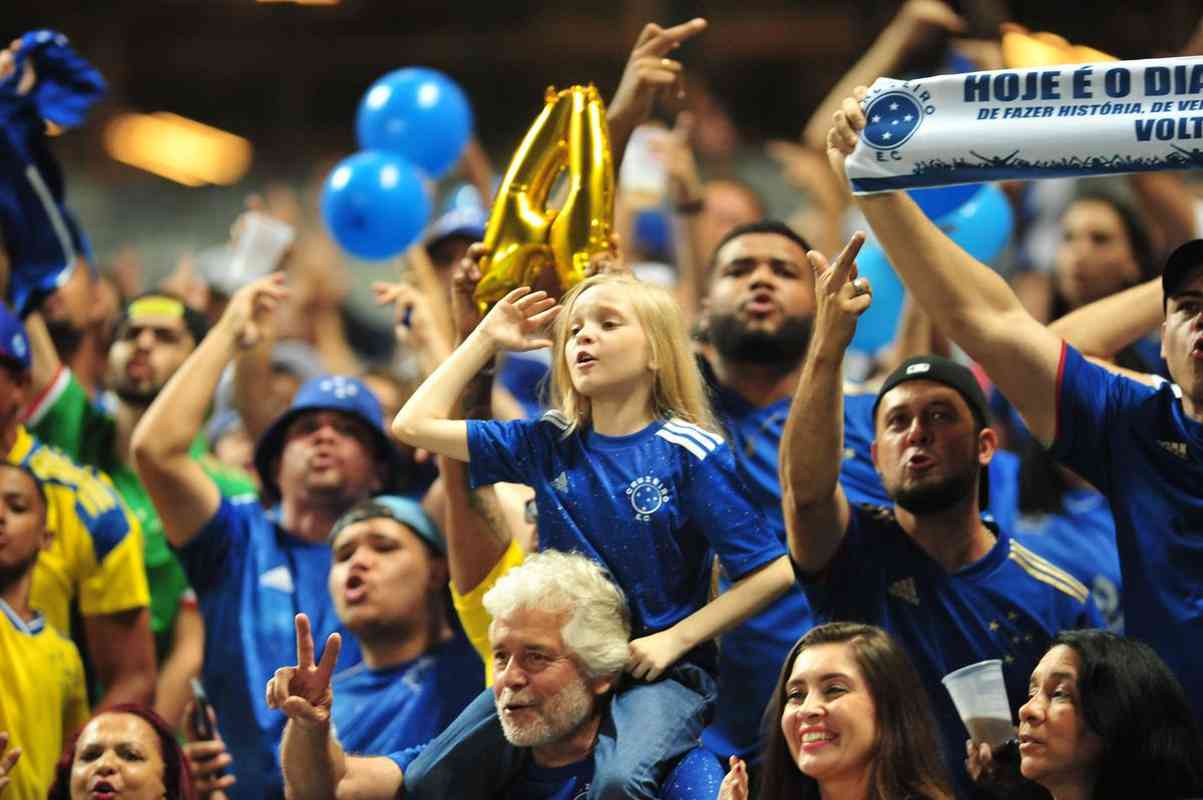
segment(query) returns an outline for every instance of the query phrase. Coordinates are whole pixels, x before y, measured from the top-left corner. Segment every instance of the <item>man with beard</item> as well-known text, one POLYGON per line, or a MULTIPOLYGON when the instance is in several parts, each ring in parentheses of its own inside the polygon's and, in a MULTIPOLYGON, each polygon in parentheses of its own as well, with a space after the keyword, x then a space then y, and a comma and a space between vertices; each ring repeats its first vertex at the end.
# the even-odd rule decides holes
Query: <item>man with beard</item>
POLYGON ((998 442, 987 422, 987 401, 969 369, 936 355, 909 358, 886 378, 874 402, 875 435, 871 455, 893 506, 852 505, 839 482, 839 464, 844 445, 839 418, 843 405, 842 363, 859 315, 869 307, 872 292, 865 278, 854 278, 853 260, 865 238, 857 233, 831 268, 818 252, 808 253, 815 275, 816 312, 814 330, 782 442, 781 481, 791 557, 800 582, 820 621, 847 620, 882 626, 903 643, 926 684, 942 731, 946 764, 968 797, 974 791, 963 766, 966 731, 940 678, 957 669, 982 660, 1001 659, 1013 713, 1027 693, 1028 676, 1055 635, 1063 629, 1102 625, 1087 588, 1067 573, 1012 540, 1005 530, 981 518, 979 498, 986 490, 983 477, 998 442))
MULTIPOLYGON (((281 651, 293 647, 293 617, 303 611, 321 635, 342 629, 326 587, 332 556, 326 539, 334 523, 360 500, 395 486, 401 475, 402 460, 383 430, 379 403, 360 380, 342 376, 322 376, 302 384, 289 409, 264 432, 256 446, 255 465, 262 481, 263 501, 223 497, 217 484, 189 453, 224 369, 234 355, 254 344, 287 292, 280 272, 245 286, 233 295, 222 316, 146 410, 131 439, 135 467, 162 521, 165 536, 179 554, 189 580, 198 595, 207 635, 202 675, 218 715, 223 738, 235 762, 237 782, 228 792, 232 798, 267 798, 283 796, 273 743, 279 739, 283 722, 268 711, 259 688, 272 676, 281 651)), ((351 641, 343 652, 343 667, 359 661, 359 650, 351 641)))
MULTIPOLYGON (((166 541, 161 521, 131 464, 130 441, 134 428, 158 393, 206 334, 208 327, 204 317, 173 296, 157 291, 137 297, 125 307, 108 350, 108 384, 117 398, 112 408, 92 401, 72 370, 63 365, 38 313, 26 320, 33 352, 33 402, 26 410, 28 424, 40 439, 62 450, 77 461, 107 473, 121 497, 137 517, 142 527, 145 564, 151 599, 151 624, 160 670, 155 695, 155 709, 167 720, 178 720, 190 696, 189 680, 200 673, 204 644, 203 622, 182 567, 166 541)), ((223 496, 255 494, 250 478, 223 465, 207 453, 206 441, 199 434, 193 441, 189 452, 219 487, 223 496)))
MULTIPOLYGON (((463 752, 480 752, 482 763, 497 756, 487 751, 497 726, 514 749, 505 779, 487 796, 501 800, 529 800, 589 797, 596 750, 615 746, 615 724, 608 699, 613 691, 640 691, 641 687, 615 688, 629 657, 630 616, 625 597, 597 563, 581 555, 543 550, 500 577, 483 601, 493 620, 489 631, 495 676, 492 692, 483 693, 473 704, 494 704, 499 714, 484 721, 471 707, 424 748, 370 758, 346 756, 331 728, 331 672, 339 647, 338 636, 331 636, 317 664, 306 620, 297 619, 298 666, 280 670, 267 687, 268 704, 289 716, 280 756, 290 799, 346 797, 386 800, 403 796, 412 800, 445 799, 446 763, 461 762, 463 752), (403 780, 403 771, 411 766, 420 779, 403 780)), ((668 776, 655 793, 666 800, 709 800, 716 798, 723 771, 712 755, 697 747, 666 767, 668 776)), ((646 745, 652 761, 658 744, 649 740, 646 745)))
MULTIPOLYGON (((806 259, 809 244, 783 222, 766 220, 731 229, 712 255, 704 318, 710 359, 703 366, 713 392, 716 410, 720 414, 753 498, 781 542, 786 540, 779 475, 779 449, 793 394, 798 387, 815 312, 813 276, 806 259)), ((796 587, 761 613, 721 638, 719 694, 714 721, 703 733, 704 745, 725 760, 732 755, 754 760, 760 753, 761 716, 772 694, 780 665, 792 646, 815 622, 803 591, 796 587)), ((851 502, 890 504, 871 457, 874 394, 849 387, 844 396, 844 447, 839 460, 839 480, 851 502)), ((1015 474, 1002 463, 1010 454, 1001 454, 990 467, 994 486, 1013 490, 996 492, 990 510, 998 518, 1010 516, 1015 474)), ((730 583, 721 575, 720 589, 730 583)))
POLYGON ((74 644, 49 624, 30 598, 35 565, 40 553, 48 549, 52 535, 47 526, 48 503, 40 483, 28 469, 0 461, 0 795, 8 787, 7 797, 26 798, 45 797, 54 776, 54 769, 65 739, 86 722, 89 716, 82 662, 74 644))

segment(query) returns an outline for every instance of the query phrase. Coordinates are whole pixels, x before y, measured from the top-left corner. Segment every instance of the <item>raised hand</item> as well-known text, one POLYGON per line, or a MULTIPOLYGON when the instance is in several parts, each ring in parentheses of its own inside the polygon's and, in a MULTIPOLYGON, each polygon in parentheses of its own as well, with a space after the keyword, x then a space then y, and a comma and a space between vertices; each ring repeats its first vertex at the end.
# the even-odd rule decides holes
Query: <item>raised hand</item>
POLYGON ((529 287, 520 287, 510 292, 493 306, 476 329, 501 348, 516 351, 525 351, 551 346, 553 341, 544 334, 546 326, 552 322, 561 310, 554 299, 543 291, 532 292, 529 287))
POLYGON ((678 205, 701 201, 703 186, 692 146, 692 135, 695 124, 695 117, 692 112, 682 111, 677 116, 672 130, 665 132, 651 141, 651 150, 663 163, 669 179, 669 188, 672 201, 678 205))
POLYGON ((384 305, 392 304, 394 308, 394 332, 398 342, 414 351, 425 374, 429 374, 451 355, 452 345, 446 339, 446 334, 435 321, 431 312, 431 304, 421 290, 407 283, 376 282, 371 285, 377 304, 384 305))
POLYGON ((736 756, 731 756, 729 762, 730 768, 722 782, 717 800, 747 800, 749 793, 749 782, 745 763, 736 756))
POLYGON ((899 11, 890 26, 903 38, 905 51, 909 52, 929 41, 932 34, 964 34, 968 27, 966 21, 947 3, 942 0, 908 0, 899 11))
POLYGON ((20 748, 14 748, 6 753, 5 751, 9 743, 9 734, 4 731, 0 731, 0 792, 1 794, 11 781, 9 775, 17 762, 22 752, 20 748))
MULTIPOLYGON (((14 73, 16 69, 16 56, 21 46, 21 39, 13 39, 7 49, 0 51, 0 81, 8 80, 14 73)), ((21 77, 17 84, 16 90, 18 95, 26 95, 33 87, 36 82, 36 75, 31 59, 26 59, 21 77)))
POLYGON ((846 157, 852 153, 859 141, 860 133, 866 125, 866 119, 861 104, 868 93, 867 87, 862 86, 854 88, 852 97, 845 98, 840 108, 833 116, 833 125, 827 135, 827 154, 830 165, 841 180, 846 181, 846 176, 844 164, 846 157))
POLYGON ((330 682, 341 648, 341 636, 337 633, 330 634, 320 660, 315 664, 315 649, 308 618, 304 613, 296 615, 297 666, 279 668, 266 686, 266 701, 269 708, 278 709, 299 724, 314 727, 328 724, 333 698, 330 682))
POLYGON ((687 22, 667 28, 651 23, 643 28, 630 55, 618 87, 607 111, 607 117, 611 130, 612 145, 615 153, 621 153, 632 131, 650 117, 657 95, 675 90, 679 94, 683 67, 679 62, 667 57, 671 52, 706 28, 707 20, 696 18, 687 22))
POLYGON ((277 308, 289 295, 289 289, 284 286, 284 273, 276 272, 240 288, 231 298, 217 325, 230 331, 239 347, 244 349, 254 346, 263 338, 277 308))
POLYGON ((865 241, 865 234, 856 232, 831 266, 821 252, 812 250, 807 253, 808 260, 814 272, 816 304, 814 331, 817 346, 828 347, 842 355, 854 335, 857 319, 871 305, 872 291, 867 278, 857 277, 855 259, 865 241))

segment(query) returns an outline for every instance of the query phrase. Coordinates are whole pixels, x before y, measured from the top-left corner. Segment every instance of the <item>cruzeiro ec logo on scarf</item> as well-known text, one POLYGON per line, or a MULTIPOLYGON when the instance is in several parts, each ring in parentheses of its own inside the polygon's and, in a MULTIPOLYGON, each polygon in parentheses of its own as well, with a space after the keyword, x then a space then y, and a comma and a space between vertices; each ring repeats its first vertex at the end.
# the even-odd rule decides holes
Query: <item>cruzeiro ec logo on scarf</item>
POLYGON ((920 102, 907 91, 890 91, 871 100, 865 111, 867 124, 863 132, 863 138, 866 143, 879 150, 892 150, 902 145, 916 132, 923 120, 924 110, 920 102))

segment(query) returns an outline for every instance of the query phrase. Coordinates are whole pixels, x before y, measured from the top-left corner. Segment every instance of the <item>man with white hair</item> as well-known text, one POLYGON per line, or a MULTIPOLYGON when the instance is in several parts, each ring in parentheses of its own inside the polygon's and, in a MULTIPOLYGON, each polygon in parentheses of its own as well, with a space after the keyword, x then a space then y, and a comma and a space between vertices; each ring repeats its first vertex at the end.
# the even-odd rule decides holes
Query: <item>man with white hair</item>
MULTIPOLYGON (((496 683, 427 746, 382 757, 347 757, 330 729, 330 709, 333 699, 329 681, 338 647, 338 634, 331 634, 321 660, 315 664, 313 644, 305 621, 298 620, 298 666, 280 671, 267 687, 268 703, 289 716, 280 752, 288 798, 444 798, 455 777, 445 765, 462 762, 464 754, 481 748, 481 764, 497 762, 497 753, 483 751, 494 741, 496 724, 513 747, 505 756, 504 774, 486 796, 501 799, 590 797, 596 751, 615 746, 615 725, 609 701, 629 657, 630 617, 625 597, 600 566, 582 555, 546 551, 528 556, 524 563, 510 570, 483 598, 493 621, 489 630, 496 683), (498 717, 483 720, 472 708, 481 703, 495 703, 498 717)), ((671 800, 716 797, 723 771, 715 758, 699 747, 665 767, 667 776, 656 796, 671 800)), ((647 742, 648 758, 654 762, 657 742, 647 742)), ((637 685, 620 691, 641 691, 637 685)))

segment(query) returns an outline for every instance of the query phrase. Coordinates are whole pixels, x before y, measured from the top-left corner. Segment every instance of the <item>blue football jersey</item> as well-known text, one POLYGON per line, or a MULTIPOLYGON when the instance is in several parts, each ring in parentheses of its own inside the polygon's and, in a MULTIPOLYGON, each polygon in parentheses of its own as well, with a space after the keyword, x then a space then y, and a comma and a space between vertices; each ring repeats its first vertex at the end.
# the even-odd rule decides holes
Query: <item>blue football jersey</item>
POLYGON ((1107 496, 1114 519, 1123 585, 1123 609, 1126 634, 1148 642, 1177 674, 1192 701, 1196 716, 1203 723, 1203 425, 1185 416, 1179 388, 1164 381, 1154 388, 1087 362, 1074 348, 1064 345, 1059 373, 1057 433, 1051 452, 1107 496))
POLYGON ((424 744, 439 734, 484 688, 481 658, 458 630, 451 639, 436 645, 414 660, 390 667, 371 669, 363 662, 334 675, 332 682, 334 698, 330 716, 344 751, 371 754, 389 753, 424 744))
POLYGON ((736 580, 785 554, 784 547, 768 530, 762 513, 752 505, 727 443, 721 436, 685 422, 658 420, 632 435, 607 437, 586 428, 568 433, 567 419, 553 410, 536 421, 467 421, 471 484, 477 486, 503 481, 532 485, 538 510, 540 548, 580 552, 605 565, 626 593, 632 610, 634 638, 671 627, 707 603, 712 554, 716 552, 726 572, 736 580))
POLYGON ((831 561, 818 576, 798 576, 820 621, 855 621, 880 626, 893 635, 907 651, 929 693, 940 729, 946 764, 965 790, 970 786, 963 765, 967 732, 940 679, 958 668, 984 660, 1000 658, 1013 714, 1026 701, 1029 676, 1053 638, 1060 630, 1098 626, 1102 619, 1090 601, 1087 588, 1068 573, 1040 557, 991 524, 997 542, 984 557, 950 575, 897 525, 892 508, 853 506, 848 531, 831 561))
POLYGON ((1115 524, 1106 498, 1092 488, 1069 490, 1063 498, 1061 512, 1054 514, 1024 515, 1019 517, 1014 535, 1015 540, 1068 571, 1088 587, 1108 629, 1118 634, 1124 633, 1121 597, 1122 581, 1115 532, 1115 524))
POLYGON ((337 618, 327 585, 332 549, 324 542, 312 543, 290 535, 279 526, 278 514, 266 510, 252 498, 223 498, 216 514, 179 554, 190 582, 197 593, 207 636, 201 679, 217 713, 223 739, 237 764, 238 783, 226 791, 234 800, 283 796, 283 783, 277 753, 286 717, 267 706, 263 690, 278 668, 296 663, 295 614, 306 612, 319 653, 329 633, 340 631, 343 643, 338 666, 345 669, 361 660, 357 643, 337 618))

